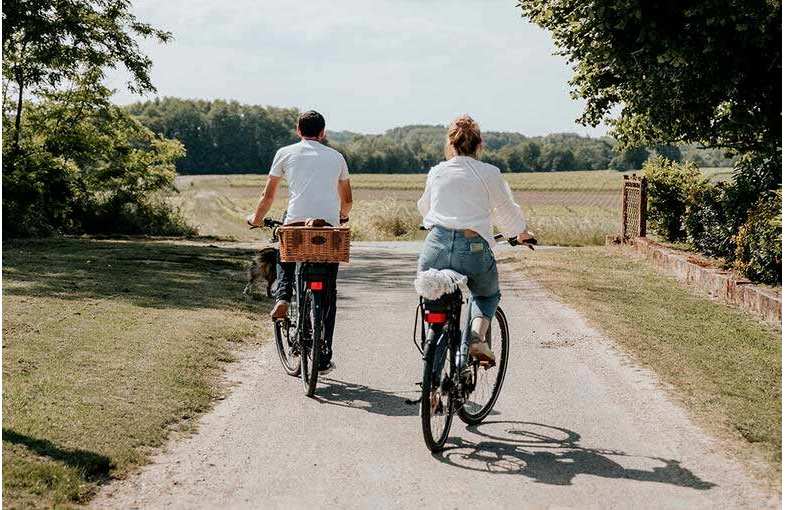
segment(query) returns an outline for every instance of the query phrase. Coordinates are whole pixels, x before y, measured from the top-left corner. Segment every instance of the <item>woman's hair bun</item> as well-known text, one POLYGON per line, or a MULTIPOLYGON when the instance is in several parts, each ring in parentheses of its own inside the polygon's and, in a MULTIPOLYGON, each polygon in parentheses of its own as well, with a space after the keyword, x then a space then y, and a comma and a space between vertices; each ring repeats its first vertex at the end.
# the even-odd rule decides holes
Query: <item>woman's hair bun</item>
POLYGON ((449 159, 457 155, 476 156, 481 146, 482 140, 479 126, 475 120, 468 115, 464 114, 454 119, 448 128, 445 149, 445 156, 449 159))

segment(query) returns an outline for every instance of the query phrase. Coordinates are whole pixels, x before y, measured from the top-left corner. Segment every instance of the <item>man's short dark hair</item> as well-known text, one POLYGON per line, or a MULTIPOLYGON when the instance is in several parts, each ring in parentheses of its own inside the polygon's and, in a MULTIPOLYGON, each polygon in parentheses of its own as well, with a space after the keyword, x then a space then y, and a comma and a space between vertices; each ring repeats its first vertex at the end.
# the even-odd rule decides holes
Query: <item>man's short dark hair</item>
POLYGON ((313 110, 309 110, 300 114, 297 122, 297 126, 301 134, 306 137, 317 137, 325 128, 326 123, 324 117, 319 113, 313 110))

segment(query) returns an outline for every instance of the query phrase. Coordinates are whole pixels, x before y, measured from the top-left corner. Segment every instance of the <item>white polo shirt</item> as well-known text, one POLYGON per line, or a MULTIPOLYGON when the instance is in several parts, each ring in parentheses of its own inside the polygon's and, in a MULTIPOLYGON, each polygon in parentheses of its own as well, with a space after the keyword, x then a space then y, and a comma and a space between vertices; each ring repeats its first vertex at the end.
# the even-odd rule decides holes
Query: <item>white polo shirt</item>
POLYGON ((337 151, 314 140, 302 140, 297 143, 278 149, 268 175, 285 178, 288 185, 288 207, 285 223, 304 221, 311 218, 323 219, 334 226, 339 226, 340 200, 337 189, 338 182, 349 179, 348 166, 343 156, 337 151))

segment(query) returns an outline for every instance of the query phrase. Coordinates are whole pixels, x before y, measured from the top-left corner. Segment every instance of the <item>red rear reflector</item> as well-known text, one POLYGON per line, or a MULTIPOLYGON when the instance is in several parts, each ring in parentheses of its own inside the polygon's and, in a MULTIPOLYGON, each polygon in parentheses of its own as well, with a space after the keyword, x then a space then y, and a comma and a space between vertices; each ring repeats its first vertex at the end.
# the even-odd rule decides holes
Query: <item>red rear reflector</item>
POLYGON ((430 323, 442 324, 447 322, 447 313, 426 312, 425 317, 425 322, 430 323))
POLYGON ((319 281, 311 281, 313 282, 308 282, 308 288, 312 290, 323 290, 324 286, 323 282, 319 281))

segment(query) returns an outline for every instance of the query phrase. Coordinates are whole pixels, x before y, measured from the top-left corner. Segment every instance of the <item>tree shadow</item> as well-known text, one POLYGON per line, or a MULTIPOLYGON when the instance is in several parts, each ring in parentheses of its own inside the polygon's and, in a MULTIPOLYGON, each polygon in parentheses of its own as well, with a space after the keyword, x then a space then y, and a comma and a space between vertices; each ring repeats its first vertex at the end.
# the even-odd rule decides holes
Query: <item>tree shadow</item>
POLYGON ((35 438, 15 432, 11 429, 2 428, 2 440, 7 443, 24 446, 29 450, 37 455, 49 458, 79 470, 83 479, 90 482, 107 480, 114 465, 109 457, 86 450, 62 448, 48 440, 35 438))
POLYGON ((495 421, 467 427, 470 431, 483 437, 480 442, 471 442, 458 437, 450 438, 451 445, 433 456, 443 463, 469 470, 496 474, 519 475, 532 479, 537 483, 565 486, 571 485, 577 475, 588 475, 606 478, 662 483, 700 490, 707 490, 717 485, 703 480, 688 469, 681 466, 680 461, 658 457, 631 455, 621 451, 581 447, 578 443, 581 435, 569 429, 529 422, 503 421, 495 421), (658 464, 649 469, 626 468, 610 457, 620 457, 658 464), (490 431, 500 428, 505 431, 501 434, 490 431))
POLYGON ((10 296, 48 297, 69 300, 109 299, 125 301, 142 307, 185 309, 205 308, 220 309, 235 309, 248 306, 242 294, 245 283, 245 273, 255 250, 220 247, 204 243, 169 241, 156 241, 147 239, 105 240, 62 238, 35 240, 19 240, 4 242, 3 277, 3 292, 10 296))
POLYGON ((395 392, 375 389, 365 385, 328 378, 320 378, 320 386, 316 394, 315 398, 319 403, 361 410, 371 413, 387 416, 413 416, 418 414, 418 406, 407 402, 406 398, 402 397, 399 393, 411 393, 414 398, 421 392, 417 389, 409 391, 399 391, 395 392))

